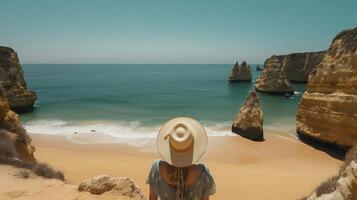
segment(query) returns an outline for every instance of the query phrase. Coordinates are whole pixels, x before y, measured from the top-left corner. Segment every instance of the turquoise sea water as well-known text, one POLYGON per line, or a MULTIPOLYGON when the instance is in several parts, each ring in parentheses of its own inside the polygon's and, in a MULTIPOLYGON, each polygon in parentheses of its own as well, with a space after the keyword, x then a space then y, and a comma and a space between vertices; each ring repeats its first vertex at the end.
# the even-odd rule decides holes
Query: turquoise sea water
MULTIPOLYGON (((24 64, 24 70, 26 79, 30 88, 37 92, 38 98, 34 112, 21 115, 28 132, 50 134, 73 134, 73 132, 84 133, 96 132, 118 137, 138 137, 153 136, 161 124, 172 117, 181 116, 189 116, 197 119, 205 125, 210 135, 229 135, 231 123, 249 92, 254 87, 253 83, 239 83, 229 84, 226 80, 232 65, 219 65, 197 64, 193 65, 169 64, 115 64, 111 65, 99 64, 83 64, 79 65, 71 64, 24 64)), ((305 84, 294 84, 296 94, 290 98, 286 98, 279 96, 271 96, 262 94, 260 102, 264 113, 264 126, 268 128, 274 128, 287 131, 293 134, 295 129, 295 114, 298 103, 305 88, 305 84)), ((259 72, 254 71, 256 66, 251 64, 255 81, 259 72)))

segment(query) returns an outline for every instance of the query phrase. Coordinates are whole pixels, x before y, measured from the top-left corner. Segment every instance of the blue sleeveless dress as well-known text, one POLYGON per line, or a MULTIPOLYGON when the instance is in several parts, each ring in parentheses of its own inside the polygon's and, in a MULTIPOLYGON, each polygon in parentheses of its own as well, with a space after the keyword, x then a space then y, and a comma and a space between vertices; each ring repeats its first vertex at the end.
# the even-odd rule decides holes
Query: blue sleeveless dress
MULTIPOLYGON (((200 175, 195 182, 191 187, 187 188, 186 200, 201 200, 202 197, 212 195, 216 192, 216 187, 213 178, 209 172, 208 168, 203 165, 204 164, 199 164, 200 171, 200 175)), ((175 193, 176 189, 172 186, 168 184, 160 177, 159 170, 159 166, 160 160, 155 160, 151 168, 149 176, 147 180, 147 184, 150 184, 154 189, 160 200, 175 200, 175 193)))

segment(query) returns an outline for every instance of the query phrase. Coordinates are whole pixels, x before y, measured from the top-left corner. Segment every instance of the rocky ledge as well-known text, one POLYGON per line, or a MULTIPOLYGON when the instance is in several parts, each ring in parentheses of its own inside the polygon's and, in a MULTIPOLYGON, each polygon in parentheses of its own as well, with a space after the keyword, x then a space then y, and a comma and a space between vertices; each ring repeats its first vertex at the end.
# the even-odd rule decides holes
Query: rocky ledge
POLYGON ((0 47, 0 84, 4 87, 6 94, 8 100, 10 105, 10 108, 16 112, 24 112, 31 111, 36 100, 37 96, 35 92, 28 90, 25 79, 24 80, 23 70, 21 66, 16 52, 12 49, 8 47, 0 47))
POLYGON ((0 160, 5 159, 5 157, 13 157, 17 159, 28 161, 35 161, 33 154, 35 150, 34 146, 32 146, 30 138, 23 127, 17 114, 9 109, 9 104, 5 95, 4 89, 0 87, 0 160))
POLYGON ((229 74, 228 81, 231 82, 251 82, 252 78, 252 75, 250 67, 245 61, 243 61, 240 66, 237 61, 229 74))
POLYGON ((232 132, 236 133, 242 136, 243 137, 256 141, 262 141, 264 140, 263 131, 263 113, 261 109, 260 108, 259 102, 259 98, 258 94, 254 91, 252 91, 249 96, 246 97, 244 104, 241 108, 236 118, 233 123, 232 128, 232 132))
POLYGON ((289 82, 286 78, 283 70, 281 65, 279 64, 278 59, 270 59, 264 68, 260 75, 257 79, 255 85, 255 89, 259 92, 275 95, 293 94, 294 92, 292 85, 289 82))
POLYGON ((315 70, 310 73, 307 90, 304 94, 297 109, 297 134, 301 137, 327 143, 335 144, 343 148, 348 149, 357 143, 357 52, 357 28, 344 31, 339 34, 333 39, 332 43, 322 61, 315 70))
POLYGON ((315 189, 315 191, 308 197, 302 199, 306 200, 357 200, 357 145, 347 153, 344 164, 340 168, 338 175, 330 178, 315 189))
POLYGON ((325 51, 322 51, 318 52, 314 52, 294 53, 286 55, 274 55, 269 58, 265 61, 264 66, 266 67, 272 63, 271 60, 277 59, 278 63, 282 67, 286 77, 290 83, 307 83, 309 74, 311 73, 311 71, 315 69, 318 64, 320 64, 325 53, 325 51))

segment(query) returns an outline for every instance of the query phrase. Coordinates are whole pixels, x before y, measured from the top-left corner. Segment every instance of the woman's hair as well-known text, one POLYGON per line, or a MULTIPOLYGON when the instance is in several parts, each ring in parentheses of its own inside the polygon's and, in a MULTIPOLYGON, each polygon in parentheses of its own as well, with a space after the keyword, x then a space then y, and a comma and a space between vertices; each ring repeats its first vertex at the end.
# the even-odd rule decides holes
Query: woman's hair
POLYGON ((167 173, 170 180, 175 180, 176 184, 176 195, 175 193, 176 199, 174 200, 185 200, 185 198, 187 191, 187 187, 185 183, 185 179, 187 178, 188 172, 188 167, 182 168, 175 167, 170 165, 167 166, 169 166, 167 169, 167 173))

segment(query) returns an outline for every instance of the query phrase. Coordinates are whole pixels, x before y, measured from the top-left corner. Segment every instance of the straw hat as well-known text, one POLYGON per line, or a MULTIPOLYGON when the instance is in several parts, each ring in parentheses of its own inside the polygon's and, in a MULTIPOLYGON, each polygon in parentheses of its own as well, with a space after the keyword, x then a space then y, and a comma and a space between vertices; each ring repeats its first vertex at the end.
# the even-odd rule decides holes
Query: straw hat
POLYGON ((205 152, 207 147, 207 135, 205 130, 203 126, 197 121, 191 118, 185 117, 180 117, 169 120, 165 123, 161 128, 158 134, 157 139, 157 147, 160 154, 163 159, 168 163, 173 166, 178 167, 185 167, 190 166, 199 161, 205 152))

